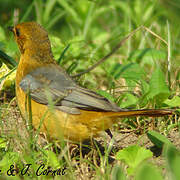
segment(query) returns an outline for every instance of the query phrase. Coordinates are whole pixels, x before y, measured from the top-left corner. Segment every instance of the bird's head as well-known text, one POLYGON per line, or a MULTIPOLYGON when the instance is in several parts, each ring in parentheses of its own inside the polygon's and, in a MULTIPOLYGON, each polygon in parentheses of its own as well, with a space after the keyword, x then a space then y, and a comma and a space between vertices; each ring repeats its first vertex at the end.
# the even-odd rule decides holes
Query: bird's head
POLYGON ((21 23, 13 27, 9 27, 10 31, 12 31, 15 37, 17 43, 22 54, 23 54, 27 47, 28 48, 40 48, 44 46, 45 47, 50 46, 49 37, 48 39, 48 34, 44 28, 37 23, 35 22, 23 22, 25 23, 21 23))

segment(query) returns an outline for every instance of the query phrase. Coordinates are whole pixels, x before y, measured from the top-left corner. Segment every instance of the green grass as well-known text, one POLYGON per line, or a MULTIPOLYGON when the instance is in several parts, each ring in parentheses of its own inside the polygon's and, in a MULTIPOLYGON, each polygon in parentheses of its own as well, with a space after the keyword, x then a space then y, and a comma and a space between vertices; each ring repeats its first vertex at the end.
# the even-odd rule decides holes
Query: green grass
MULTIPOLYGON (((160 1, 126 0, 127 1, 119 0, 79 0, 75 1, 71 0, 43 0, 23 1, 1 0, 0 35, 0 92, 1 96, 0 111, 0 170, 7 172, 11 163, 18 170, 22 170, 24 165, 29 163, 31 164, 29 172, 30 176, 27 175, 23 176, 26 180, 32 177, 35 179, 52 179, 52 176, 37 176, 36 171, 41 163, 46 163, 46 169, 49 165, 54 169, 62 169, 66 166, 65 175, 60 176, 61 179, 93 178, 96 179, 142 179, 147 175, 159 180, 167 176, 179 178, 179 153, 174 146, 169 147, 166 138, 150 131, 151 136, 150 140, 157 146, 158 143, 163 144, 163 154, 159 157, 166 161, 159 166, 156 157, 142 157, 142 162, 138 165, 138 160, 130 163, 130 165, 126 162, 127 156, 116 157, 120 149, 124 152, 129 153, 135 158, 134 152, 138 152, 142 150, 142 146, 147 148, 147 144, 141 144, 141 147, 138 146, 141 139, 148 131, 149 127, 151 127, 163 135, 167 136, 173 131, 178 131, 180 106, 180 72, 179 65, 180 49, 179 4, 179 0, 173 0, 171 4, 165 0, 160 1), (10 79, 11 84, 5 80, 5 76, 11 77, 11 71, 15 71, 20 54, 12 34, 8 32, 7 27, 16 23, 26 21, 35 21, 39 23, 48 31, 52 46, 54 57, 59 63, 72 76, 82 72, 93 65, 112 51, 115 46, 125 37, 137 28, 141 28, 129 39, 111 56, 104 62, 91 71, 75 79, 83 86, 93 90, 115 102, 122 108, 176 108, 177 112, 174 117, 170 117, 151 119, 144 118, 130 119, 123 119, 112 127, 112 131, 115 136, 115 141, 120 137, 120 141, 113 144, 113 146, 109 145, 112 141, 104 134, 97 140, 105 150, 100 150, 100 145, 95 143, 82 148, 82 155, 80 145, 68 143, 65 141, 59 142, 50 140, 44 135, 40 135, 38 131, 32 131, 31 125, 28 130, 27 122, 21 118, 16 102, 14 100, 10 103, 14 89, 14 79, 10 79), (133 137, 128 139, 132 139, 136 137, 135 143, 137 144, 135 151, 131 146, 135 141, 131 140, 130 144, 126 143, 126 135, 130 136, 132 132, 133 137), (4 72, 2 64, 6 64, 10 69, 8 72, 4 72), (131 171, 136 173, 128 173, 131 168, 135 168, 131 171), (163 175, 162 168, 166 169, 163 175), (141 167, 137 171, 136 166, 141 167), (114 159, 113 163, 110 158, 114 159), (14 15, 14 10, 17 15, 14 15)), ((6 173, 1 177, 7 179, 8 177, 6 173)), ((15 175, 18 180, 23 175, 15 175)), ((150 150, 144 149, 145 154, 150 150)), ((172 142, 177 142, 172 138, 172 142)), ((59 179, 59 175, 54 178, 59 179)))

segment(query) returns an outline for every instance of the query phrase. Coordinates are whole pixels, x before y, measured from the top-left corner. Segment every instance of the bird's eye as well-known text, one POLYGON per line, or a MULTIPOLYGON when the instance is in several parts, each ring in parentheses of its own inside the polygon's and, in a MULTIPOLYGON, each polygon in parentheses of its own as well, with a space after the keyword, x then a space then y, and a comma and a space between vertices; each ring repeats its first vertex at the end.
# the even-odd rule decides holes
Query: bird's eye
POLYGON ((20 35, 20 31, 17 27, 16 29, 16 36, 19 37, 20 35))

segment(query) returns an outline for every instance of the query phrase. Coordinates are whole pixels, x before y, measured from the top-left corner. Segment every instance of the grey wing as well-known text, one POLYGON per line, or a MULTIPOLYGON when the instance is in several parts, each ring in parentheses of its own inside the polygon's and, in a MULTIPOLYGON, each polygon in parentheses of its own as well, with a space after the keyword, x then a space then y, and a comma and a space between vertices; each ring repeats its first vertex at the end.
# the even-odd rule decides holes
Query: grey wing
POLYGON ((94 92, 79 86, 59 67, 50 65, 52 66, 38 68, 25 76, 20 83, 22 90, 26 92, 30 91, 31 97, 36 102, 43 104, 48 104, 52 100, 56 108, 71 114, 78 114, 80 113, 79 109, 89 110, 96 111, 119 111, 120 108, 105 98, 99 95, 94 92))

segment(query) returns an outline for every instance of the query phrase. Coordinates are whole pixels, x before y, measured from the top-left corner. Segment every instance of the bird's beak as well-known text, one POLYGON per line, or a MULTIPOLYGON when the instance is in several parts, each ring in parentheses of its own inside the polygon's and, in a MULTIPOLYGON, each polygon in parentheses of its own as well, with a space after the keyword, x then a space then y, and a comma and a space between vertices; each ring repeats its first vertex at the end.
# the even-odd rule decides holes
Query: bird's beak
POLYGON ((9 31, 14 32, 14 27, 12 26, 10 26, 8 27, 9 31))

